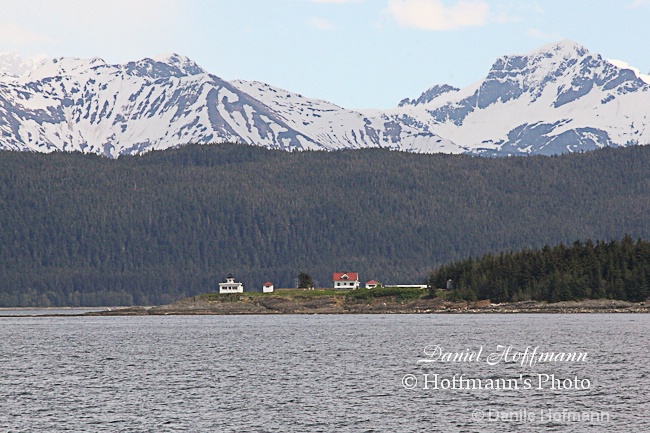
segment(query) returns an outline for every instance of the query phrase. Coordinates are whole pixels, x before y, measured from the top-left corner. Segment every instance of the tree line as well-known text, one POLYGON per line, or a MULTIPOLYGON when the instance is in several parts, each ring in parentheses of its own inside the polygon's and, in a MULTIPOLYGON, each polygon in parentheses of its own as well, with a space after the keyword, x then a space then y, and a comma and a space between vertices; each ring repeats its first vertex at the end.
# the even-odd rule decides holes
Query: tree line
POLYGON ((516 252, 504 252, 497 254, 488 254, 476 259, 470 258, 439 267, 433 271, 429 278, 430 294, 434 295, 438 292, 437 288, 446 288, 449 280, 453 282, 451 299, 472 301, 488 299, 494 302, 512 302, 530 300, 554 302, 562 301, 606 298, 638 302, 647 300, 650 295, 650 242, 642 240, 635 241, 628 235, 620 241, 614 240, 609 242, 577 241, 570 246, 562 244, 552 247, 547 245, 540 249, 527 249, 516 252))
POLYGON ((550 157, 483 158, 464 155, 426 155, 375 149, 291 153, 237 144, 192 145, 113 160, 81 153, 41 153, 0 152, 0 306, 49 306, 157 304, 212 291, 230 272, 250 290, 261 290, 261 284, 269 280, 277 287, 294 287, 300 271, 310 275, 316 287, 332 287, 332 272, 358 272, 363 280, 375 279, 385 284, 422 284, 434 267, 470 256, 591 239, 621 239, 627 232, 634 238, 650 238, 650 147, 640 146, 550 157))

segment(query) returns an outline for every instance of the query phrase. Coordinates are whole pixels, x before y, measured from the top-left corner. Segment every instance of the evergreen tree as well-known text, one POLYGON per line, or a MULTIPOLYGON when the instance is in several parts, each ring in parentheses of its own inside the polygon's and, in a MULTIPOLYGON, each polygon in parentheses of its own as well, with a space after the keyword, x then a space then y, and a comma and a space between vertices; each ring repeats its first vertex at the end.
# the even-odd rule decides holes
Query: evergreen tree
POLYGON ((312 278, 309 274, 302 272, 298 275, 298 288, 307 289, 312 288, 314 287, 314 283, 312 278))

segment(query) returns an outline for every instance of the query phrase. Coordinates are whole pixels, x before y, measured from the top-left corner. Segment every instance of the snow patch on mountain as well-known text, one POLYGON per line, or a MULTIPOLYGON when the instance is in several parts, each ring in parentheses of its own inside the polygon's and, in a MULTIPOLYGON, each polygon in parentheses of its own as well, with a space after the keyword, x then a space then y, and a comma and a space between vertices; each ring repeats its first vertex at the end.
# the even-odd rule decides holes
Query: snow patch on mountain
POLYGON ((180 71, 186 75, 195 75, 204 74, 208 72, 201 67, 195 62, 187 57, 174 53, 170 53, 162 55, 156 56, 152 60, 177 68, 180 71))
POLYGON ((644 81, 646 84, 650 84, 650 74, 642 74, 638 68, 634 67, 623 61, 613 59, 609 59, 608 62, 613 65, 620 69, 624 69, 633 71, 637 77, 644 81))
POLYGON ((417 99, 412 99, 406 98, 401 101, 398 106, 402 107, 406 105, 410 105, 414 106, 426 104, 432 101, 442 95, 449 92, 458 92, 460 89, 454 87, 446 84, 442 85, 436 85, 430 88, 426 91, 421 94, 417 99))
POLYGON ((23 59, 15 52, 8 52, 4 53, 0 53, 0 82, 4 80, 17 78, 26 74, 47 58, 45 56, 41 56, 33 58, 23 59))

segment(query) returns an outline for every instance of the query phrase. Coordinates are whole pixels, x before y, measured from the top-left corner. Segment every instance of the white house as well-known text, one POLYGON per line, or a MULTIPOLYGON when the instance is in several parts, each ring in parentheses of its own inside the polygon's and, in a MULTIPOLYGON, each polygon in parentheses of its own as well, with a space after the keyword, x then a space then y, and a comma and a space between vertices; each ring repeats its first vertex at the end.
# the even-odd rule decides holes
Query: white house
POLYGON ((263 293, 270 293, 274 291, 274 285, 270 282, 266 282, 263 286, 263 293))
POLYGON ((234 277, 230 273, 227 278, 226 282, 219 283, 219 294, 238 293, 243 293, 244 289, 243 284, 239 282, 235 282, 234 277))
POLYGON ((374 280, 371 280, 365 283, 365 288, 367 289, 371 289, 375 288, 379 285, 381 285, 381 283, 374 280))
POLYGON ((334 273, 333 277, 334 289, 356 289, 360 287, 360 283, 358 273, 354 272, 348 273, 334 273))

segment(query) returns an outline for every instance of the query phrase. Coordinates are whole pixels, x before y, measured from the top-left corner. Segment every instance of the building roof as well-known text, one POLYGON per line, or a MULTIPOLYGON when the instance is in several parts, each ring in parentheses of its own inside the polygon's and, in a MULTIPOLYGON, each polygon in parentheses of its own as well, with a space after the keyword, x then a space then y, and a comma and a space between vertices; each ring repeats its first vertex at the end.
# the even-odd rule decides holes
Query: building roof
POLYGON ((360 278, 358 278, 358 273, 356 272, 350 272, 346 273, 334 273, 333 276, 333 280, 336 281, 356 281, 360 278))
POLYGON ((379 282, 374 280, 369 280, 371 281, 366 282, 366 285, 373 284, 375 285, 380 284, 379 282))
POLYGON ((272 286, 274 285, 270 282, 266 282, 266 284, 265 282, 263 286, 265 287, 272 286))

